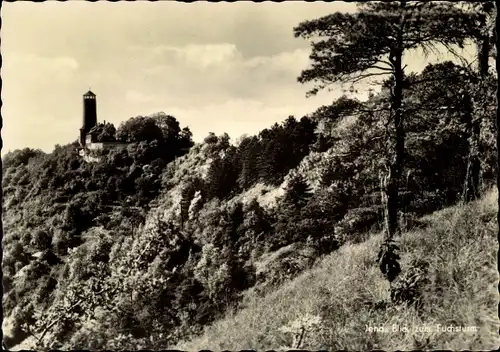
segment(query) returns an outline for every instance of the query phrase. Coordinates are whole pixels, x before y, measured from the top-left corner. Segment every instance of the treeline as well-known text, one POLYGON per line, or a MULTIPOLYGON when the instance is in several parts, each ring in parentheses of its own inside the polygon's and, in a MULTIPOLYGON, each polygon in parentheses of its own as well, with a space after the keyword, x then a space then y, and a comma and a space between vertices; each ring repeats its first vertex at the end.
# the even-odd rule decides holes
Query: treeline
MULTIPOLYGON (((275 125, 262 131, 256 136, 247 137, 242 139, 237 147, 228 145, 229 136, 224 136, 226 147, 223 153, 215 156, 212 162, 204 185, 198 187, 206 192, 206 197, 222 199, 238 194, 259 182, 275 186, 281 184, 290 170, 296 167, 309 152, 309 147, 316 141, 315 129, 316 125, 307 116, 298 121, 291 115, 284 123, 275 125)), ((205 139, 205 143, 210 144, 217 140, 216 136, 212 134, 205 139)))

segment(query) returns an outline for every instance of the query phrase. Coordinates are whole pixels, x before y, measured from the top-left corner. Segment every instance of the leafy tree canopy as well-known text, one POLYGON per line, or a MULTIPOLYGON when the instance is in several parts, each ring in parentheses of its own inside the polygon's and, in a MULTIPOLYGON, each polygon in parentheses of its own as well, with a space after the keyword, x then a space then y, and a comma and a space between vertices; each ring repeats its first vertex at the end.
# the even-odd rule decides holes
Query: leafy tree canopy
POLYGON ((355 83, 366 78, 390 74, 395 70, 390 58, 396 50, 408 50, 422 47, 426 53, 436 50, 436 44, 441 44, 454 53, 453 45, 463 46, 474 26, 476 14, 468 13, 451 3, 419 2, 370 2, 359 5, 358 13, 350 14, 338 12, 318 19, 303 22, 294 29, 295 36, 310 39, 314 37, 322 38, 311 43, 312 51, 310 56, 312 67, 303 71, 298 79, 299 83, 315 82, 316 86, 307 93, 312 96, 332 83, 355 83))

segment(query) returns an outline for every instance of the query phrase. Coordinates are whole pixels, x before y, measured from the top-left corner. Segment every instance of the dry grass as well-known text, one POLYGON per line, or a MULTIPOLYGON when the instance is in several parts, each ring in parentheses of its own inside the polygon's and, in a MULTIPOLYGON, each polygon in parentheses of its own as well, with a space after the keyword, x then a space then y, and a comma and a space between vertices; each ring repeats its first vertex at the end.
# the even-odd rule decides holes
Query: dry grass
POLYGON ((369 350, 373 349, 396 350, 413 350, 417 349, 486 350, 495 349, 499 346, 497 306, 498 302, 496 259, 498 244, 496 238, 496 192, 489 192, 482 200, 472 204, 456 206, 430 215, 425 219, 430 225, 425 229, 409 231, 401 236, 400 241, 403 272, 417 258, 429 264, 428 281, 424 288, 422 310, 411 307, 377 307, 375 303, 389 300, 389 284, 382 277, 374 260, 382 238, 380 234, 376 234, 363 243, 345 246, 325 259, 317 266, 263 298, 255 297, 249 299, 245 308, 208 327, 201 337, 175 346, 183 350, 201 350, 282 349, 294 347, 292 334, 281 328, 295 326, 297 319, 308 317, 320 317, 321 324, 306 331, 300 347, 309 350, 330 349, 369 350), (444 332, 436 329, 437 324, 448 326, 477 327, 477 331, 459 332, 444 332), (365 331, 367 327, 384 327, 386 331, 365 331), (392 331, 392 326, 409 331, 392 331))

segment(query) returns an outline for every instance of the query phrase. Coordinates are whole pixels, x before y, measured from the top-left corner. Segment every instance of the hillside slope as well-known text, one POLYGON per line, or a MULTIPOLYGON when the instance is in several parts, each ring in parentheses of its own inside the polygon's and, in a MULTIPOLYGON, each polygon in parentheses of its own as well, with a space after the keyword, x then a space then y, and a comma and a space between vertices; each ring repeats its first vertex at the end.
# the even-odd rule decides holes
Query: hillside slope
POLYGON ((198 350, 283 349, 287 348, 368 350, 372 349, 401 350, 419 349, 484 350, 494 349, 499 346, 497 307, 498 295, 497 291, 498 273, 495 266, 497 246, 495 213, 497 192, 491 191, 479 202, 451 207, 434 213, 421 219, 424 226, 405 233, 400 238, 403 275, 408 272, 415 262, 427 264, 426 280, 420 281, 422 308, 389 305, 389 283, 383 279, 374 259, 382 239, 381 234, 376 234, 363 243, 346 245, 323 260, 316 266, 263 298, 251 297, 244 309, 207 327, 201 337, 176 345, 181 350, 198 350), (438 330, 437 323, 444 327, 466 327, 466 332, 438 330), (299 347, 297 342, 302 327, 304 332, 299 347), (383 328, 379 331, 366 331, 368 327, 383 328), (403 331, 392 332, 393 325, 403 331))
MULTIPOLYGON (((149 119, 139 116, 124 123, 116 132, 132 142, 126 149, 103 151, 96 163, 86 163, 79 157, 77 143, 56 147, 51 154, 27 148, 3 156, 4 238, 3 275, 6 345, 37 349, 158 350, 180 345, 189 348, 350 348, 491 347, 492 341, 490 311, 497 299, 484 290, 493 279, 494 252, 484 254, 486 248, 493 248, 493 194, 480 203, 447 209, 421 220, 422 216, 469 198, 463 193, 469 162, 469 136, 460 104, 450 87, 449 109, 418 113, 407 121, 406 159, 400 191, 401 228, 420 227, 402 236, 403 275, 390 287, 374 261, 379 248, 384 214, 384 179, 392 153, 387 149, 388 95, 382 92, 363 102, 344 97, 297 121, 293 116, 233 145, 229 136, 210 133, 201 144, 193 145, 189 129, 181 129, 174 117, 163 115, 149 119), (416 326, 440 324, 473 324, 486 328, 471 334, 444 335, 429 331, 426 336, 365 332, 365 327, 404 322, 416 326), (389 303, 394 299, 407 302, 422 295, 420 308, 401 309, 389 303)), ((494 113, 486 111, 481 141, 482 189, 496 182, 495 140, 490 132, 494 113)), ((408 97, 441 106, 442 87, 430 85, 408 97)), ((430 66, 428 70, 446 73, 448 66, 430 66)))

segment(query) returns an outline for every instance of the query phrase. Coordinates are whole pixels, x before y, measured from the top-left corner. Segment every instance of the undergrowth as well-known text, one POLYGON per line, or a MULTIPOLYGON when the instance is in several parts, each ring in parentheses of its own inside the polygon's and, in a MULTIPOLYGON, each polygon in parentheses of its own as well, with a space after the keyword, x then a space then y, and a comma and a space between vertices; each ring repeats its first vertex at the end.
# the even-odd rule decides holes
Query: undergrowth
POLYGON ((181 343, 176 347, 185 350, 291 349, 296 348, 315 350, 326 349, 368 350, 373 349, 401 350, 430 349, 452 349, 490 350, 498 347, 497 287, 498 275, 496 268, 496 192, 489 192, 482 200, 467 204, 462 204, 436 212, 421 219, 424 225, 406 232, 396 239, 400 247, 401 275, 391 284, 381 274, 375 257, 383 239, 383 234, 375 234, 363 243, 347 244, 295 279, 267 294, 264 298, 250 294, 245 308, 235 313, 230 313, 223 319, 206 328, 203 334, 192 341, 181 343), (453 327, 463 327, 469 331, 451 331, 453 327))

